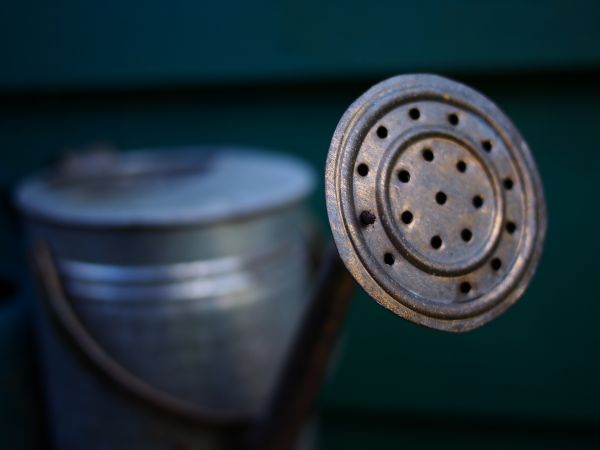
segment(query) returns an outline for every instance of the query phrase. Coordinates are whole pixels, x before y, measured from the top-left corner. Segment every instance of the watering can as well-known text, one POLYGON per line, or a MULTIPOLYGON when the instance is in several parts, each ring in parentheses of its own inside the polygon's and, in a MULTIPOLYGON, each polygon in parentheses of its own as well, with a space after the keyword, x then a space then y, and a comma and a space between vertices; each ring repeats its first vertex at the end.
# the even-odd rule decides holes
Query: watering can
POLYGON ((298 160, 257 150, 191 148, 155 152, 97 153, 67 161, 57 169, 34 176, 19 187, 16 200, 28 223, 33 265, 40 289, 39 332, 53 437, 56 448, 139 448, 276 449, 309 448, 312 406, 340 330, 353 288, 357 284, 382 306, 398 316, 427 327, 450 332, 467 332, 497 318, 522 296, 538 265, 545 237, 546 213, 542 184, 530 151, 516 128, 493 102, 469 87, 436 75, 401 75, 376 84, 353 103, 343 115, 333 135, 325 167, 325 195, 333 242, 316 252, 304 202, 314 187, 313 172, 298 160))

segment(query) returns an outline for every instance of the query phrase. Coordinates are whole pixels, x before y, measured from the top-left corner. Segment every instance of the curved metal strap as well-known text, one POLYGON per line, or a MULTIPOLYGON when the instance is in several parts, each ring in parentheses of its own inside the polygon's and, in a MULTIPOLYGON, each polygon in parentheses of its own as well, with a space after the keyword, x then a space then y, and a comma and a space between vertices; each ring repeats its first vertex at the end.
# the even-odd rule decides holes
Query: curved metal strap
POLYGON ((354 280, 342 262, 335 247, 331 243, 324 251, 315 284, 292 346, 286 357, 283 369, 276 384, 265 412, 248 431, 242 447, 249 450, 287 450, 293 448, 302 429, 311 413, 317 395, 328 366, 328 361, 335 348, 338 336, 341 330, 355 284, 354 280))
POLYGON ((83 325, 67 299, 52 255, 47 245, 42 243, 35 247, 33 255, 34 271, 38 277, 42 292, 42 300, 58 330, 70 346, 95 373, 133 400, 167 417, 198 427, 228 432, 232 447, 253 450, 286 450, 292 447, 311 409, 343 321, 355 282, 341 261, 335 248, 331 246, 325 251, 318 272, 318 277, 296 336, 266 410, 262 416, 256 419, 249 417, 205 410, 153 387, 126 369, 105 352, 83 325))
POLYGON ((39 279, 42 300, 62 337, 66 338, 71 349, 75 350, 85 364, 98 375, 135 401, 169 417, 200 427, 238 432, 248 428, 252 421, 250 417, 229 413, 209 411, 157 389, 129 371, 110 356, 93 337, 78 317, 67 299, 51 252, 46 244, 40 243, 34 248, 33 257, 34 271, 39 279))

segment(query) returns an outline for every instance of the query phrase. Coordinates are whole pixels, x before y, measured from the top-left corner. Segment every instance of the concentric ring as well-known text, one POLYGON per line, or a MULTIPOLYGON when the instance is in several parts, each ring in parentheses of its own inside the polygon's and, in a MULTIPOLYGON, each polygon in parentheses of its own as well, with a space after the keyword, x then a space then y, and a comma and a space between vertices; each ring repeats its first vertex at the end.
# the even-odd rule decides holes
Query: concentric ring
POLYGON ((539 176, 529 149, 511 122, 491 101, 464 85, 433 75, 406 75, 389 79, 371 88, 346 111, 335 132, 328 155, 325 178, 328 214, 335 241, 343 261, 361 286, 379 303, 402 317, 433 328, 452 331, 464 331, 478 327, 502 313, 521 296, 536 267, 544 240, 546 224, 545 203, 539 176))

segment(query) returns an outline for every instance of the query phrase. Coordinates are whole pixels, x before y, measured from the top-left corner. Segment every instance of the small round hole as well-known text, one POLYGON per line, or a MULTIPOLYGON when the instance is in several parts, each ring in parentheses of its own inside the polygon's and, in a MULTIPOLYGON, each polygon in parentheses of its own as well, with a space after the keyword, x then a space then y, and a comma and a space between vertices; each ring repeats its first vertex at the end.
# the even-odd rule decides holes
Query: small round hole
POLYGON ((505 189, 510 190, 513 188, 514 184, 511 178, 505 178, 503 182, 505 189))
POLYGON ((489 140, 485 140, 480 143, 485 151, 490 152, 492 149, 492 142, 489 140))
POLYGON ((420 117, 420 113, 419 109, 415 108, 411 108, 409 111, 409 117, 414 120, 418 120, 420 117))
POLYGON ((464 240, 462 241, 469 242, 472 238, 472 232, 468 229, 463 229, 461 232, 461 238, 464 240))
POLYGON ((385 264, 390 265, 390 266, 394 264, 395 260, 394 256, 390 253, 385 253, 384 258, 384 260, 385 264))
POLYGON ((502 266, 502 262, 499 258, 495 258, 490 262, 491 266, 494 271, 498 271, 501 267, 502 266))
POLYGON ((404 183, 408 183, 410 180, 410 173, 406 170, 402 170, 398 172, 398 178, 400 182, 404 183))
POLYGON ((367 165, 363 163, 362 163, 358 165, 357 170, 358 174, 363 177, 367 175, 369 171, 369 169, 367 165))
POLYGON ((510 221, 506 223, 506 229, 509 234, 513 234, 516 230, 516 225, 514 222, 510 221))
POLYGON ((466 294, 468 294, 471 290, 472 288, 470 283, 466 281, 460 283, 459 288, 461 293, 466 294))
POLYGON ((433 161, 434 157, 434 155, 431 149, 427 148, 422 151, 422 155, 425 160, 429 162, 433 161))
POLYGON ((474 196, 472 201, 473 205, 475 208, 479 208, 483 205, 484 201, 482 197, 479 195, 475 195, 477 196, 474 196))
POLYGON ((404 211, 401 215, 401 219, 404 224, 410 224, 413 220, 413 214, 409 211, 404 211))
POLYGON ((375 222, 376 218, 376 217, 372 212, 368 211, 362 211, 360 215, 360 220, 362 224, 362 225, 366 226, 371 225, 375 222))
POLYGON ((435 197, 437 203, 441 205, 445 204, 447 200, 447 196, 443 191, 442 193, 441 191, 437 193, 435 197))
POLYGON ((432 237, 430 242, 432 247, 435 249, 439 249, 442 245, 442 240, 440 236, 437 235, 432 237))
POLYGON ((388 132, 387 128, 383 126, 379 126, 377 129, 377 136, 382 139, 384 139, 388 136, 388 132))
POLYGON ((452 113, 448 115, 448 120, 450 124, 454 126, 458 125, 459 121, 459 118, 457 114, 453 113, 452 113))
POLYGON ((456 167, 459 172, 464 173, 466 170, 467 166, 465 162, 461 160, 457 162, 456 167))

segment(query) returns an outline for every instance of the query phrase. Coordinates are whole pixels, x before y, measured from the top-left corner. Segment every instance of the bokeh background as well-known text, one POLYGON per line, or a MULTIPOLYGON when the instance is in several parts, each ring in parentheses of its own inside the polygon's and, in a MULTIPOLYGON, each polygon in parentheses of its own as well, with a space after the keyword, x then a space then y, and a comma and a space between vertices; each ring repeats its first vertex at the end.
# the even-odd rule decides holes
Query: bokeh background
MULTIPOLYGON (((10 193, 16 181, 44 164, 78 148, 104 143, 122 149, 195 144, 239 144, 277 149, 304 158, 321 174, 332 132, 346 107, 374 82, 399 73, 434 72, 465 82, 492 98, 511 117, 532 148, 544 182, 550 214, 547 243, 537 276, 521 302, 489 326, 464 335, 450 335, 422 328, 395 317, 359 292, 354 296, 335 370, 324 386, 319 402, 320 422, 319 441, 322 449, 537 448, 600 448, 600 328, 599 259, 600 89, 600 2, 577 0, 433 0, 381 2, 260 0, 250 2, 49 0, 4 2, 0 10, 0 183, 3 196, 0 225, 0 449, 36 448, 39 444, 37 391, 25 300, 30 289, 23 274, 27 269, 20 245, 21 231, 10 205, 10 193)), ((311 204, 327 231, 322 184, 311 204)))

